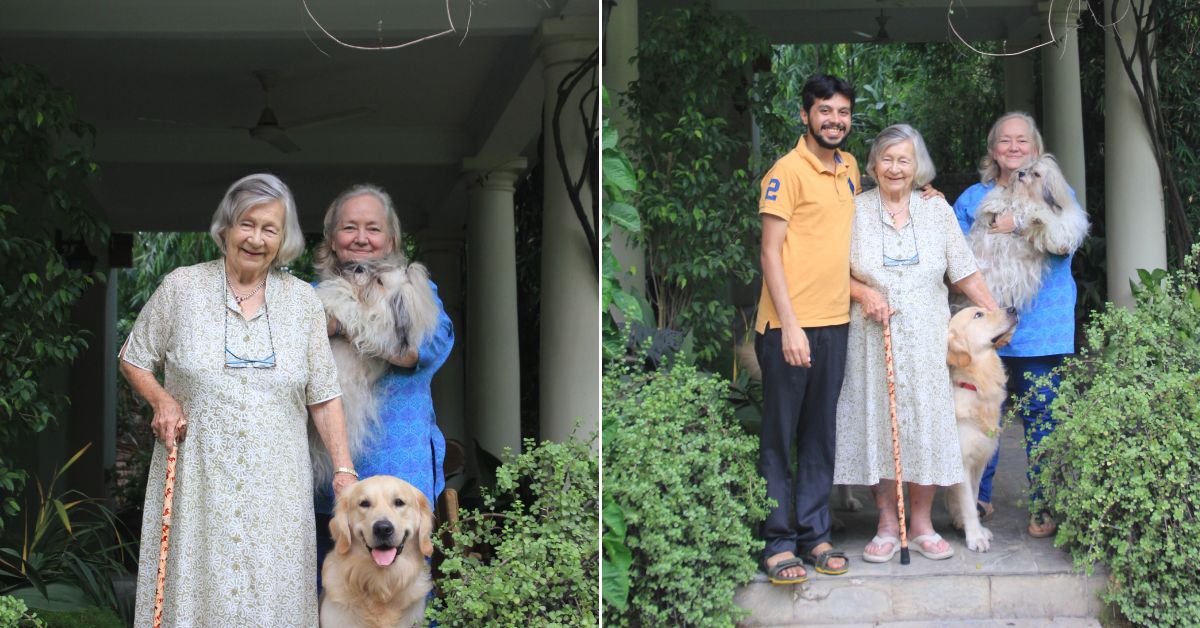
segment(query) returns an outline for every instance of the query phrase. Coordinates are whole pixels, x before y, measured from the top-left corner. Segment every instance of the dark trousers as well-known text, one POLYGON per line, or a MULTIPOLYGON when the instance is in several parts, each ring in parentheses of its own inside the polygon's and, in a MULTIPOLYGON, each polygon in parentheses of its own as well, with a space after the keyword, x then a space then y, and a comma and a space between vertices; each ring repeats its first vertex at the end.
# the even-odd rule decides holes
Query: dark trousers
POLYGON ((759 471, 766 480, 768 495, 777 502, 761 528, 766 542, 765 557, 786 551, 803 553, 822 543, 830 541, 831 516, 829 510, 836 441, 836 409, 844 375, 848 330, 848 324, 805 328, 813 360, 810 368, 789 365, 784 361, 780 329, 768 329, 756 337, 756 352, 763 375, 763 414, 760 435, 759 471))
MULTIPOLYGON (((1052 415, 1049 408, 1056 396, 1055 388, 1042 386, 1038 388, 1021 417, 1023 421, 1027 458, 1037 444, 1052 432, 1057 422, 1052 415)), ((1008 391, 1020 398, 1033 388, 1033 379, 1045 375, 1062 364, 1064 355, 1027 357, 1004 357, 1003 361, 1008 372, 1008 391)), ((989 462, 981 478, 978 500, 991 503, 992 499, 992 482, 999 457, 999 447, 989 462)), ((1033 481, 1040 469, 1037 465, 1030 465, 1026 473, 1031 485, 1031 499, 1041 498, 1041 491, 1033 481)), ((1052 386, 1058 386, 1059 379, 1056 375, 1052 380, 1052 386)))

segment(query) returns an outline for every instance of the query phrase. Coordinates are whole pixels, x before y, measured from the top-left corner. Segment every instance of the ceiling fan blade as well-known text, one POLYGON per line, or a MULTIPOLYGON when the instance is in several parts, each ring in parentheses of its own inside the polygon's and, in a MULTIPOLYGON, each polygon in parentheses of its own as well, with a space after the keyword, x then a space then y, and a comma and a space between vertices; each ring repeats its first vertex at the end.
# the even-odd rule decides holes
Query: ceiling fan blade
POLYGON ((284 153, 292 153, 300 151, 300 147, 291 140, 283 129, 277 126, 257 126, 249 130, 249 134, 256 139, 266 142, 278 150, 284 153))
POLYGON ((340 122, 358 118, 375 113, 375 109, 364 107, 328 113, 313 117, 291 122, 287 128, 293 130, 340 122))

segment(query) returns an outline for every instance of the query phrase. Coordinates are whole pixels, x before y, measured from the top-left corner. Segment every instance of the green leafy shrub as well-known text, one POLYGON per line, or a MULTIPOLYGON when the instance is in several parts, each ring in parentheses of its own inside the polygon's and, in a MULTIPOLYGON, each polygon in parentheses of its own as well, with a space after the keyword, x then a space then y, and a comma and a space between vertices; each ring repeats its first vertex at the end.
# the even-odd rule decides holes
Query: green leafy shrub
POLYGON ((9 628, 45 628, 46 624, 36 613, 31 612, 23 601, 11 596, 0 596, 0 627, 9 628))
POLYGON ((757 440, 745 434, 733 418, 731 405, 726 400, 727 382, 686 364, 646 373, 629 364, 613 364, 603 376, 604 437, 603 442, 606 535, 606 624, 625 626, 670 626, 731 625, 746 613, 732 602, 736 587, 750 581, 756 571, 755 557, 762 547, 752 532, 768 511, 765 482, 756 470, 757 440), (609 574, 609 565, 627 568, 627 600, 619 599, 621 574, 609 574))
POLYGON ((58 469, 45 487, 36 479, 37 498, 35 510, 26 511, 26 528, 15 544, 0 543, 0 593, 17 596, 33 607, 57 610, 76 610, 86 607, 99 607, 114 610, 121 608, 112 581, 113 576, 125 572, 124 562, 137 560, 131 553, 128 535, 102 500, 88 497, 76 490, 56 492, 56 485, 65 472, 91 448, 89 443, 58 469))
MULTIPOLYGON (((619 311, 622 319, 631 320, 641 320, 644 316, 640 303, 634 295, 624 290, 621 283, 627 272, 612 250, 611 241, 614 227, 632 236, 641 232, 641 220, 637 209, 626 202, 626 195, 636 191, 637 183, 632 164, 619 146, 618 130, 611 126, 607 115, 603 121, 602 141, 603 189, 604 196, 601 228, 602 248, 602 281, 603 347, 606 358, 614 358, 622 352, 620 327, 615 311, 619 311)), ((610 106, 607 91, 602 88, 602 98, 605 108, 610 106)), ((637 269, 629 269, 629 275, 635 274, 637 269)))
MULTIPOLYGON (((768 39, 732 13, 717 11, 706 3, 646 14, 637 54, 639 79, 631 83, 623 104, 636 131, 625 139, 629 158, 637 169, 637 192, 629 196, 641 215, 641 229, 633 240, 644 247, 648 297, 656 315, 658 327, 694 333, 696 356, 702 363, 712 363, 732 337, 730 327, 736 313, 727 293, 731 282, 744 286, 754 279, 760 219, 755 211, 758 176, 747 170, 752 143, 750 117, 761 123, 771 116, 765 109, 775 82, 754 80, 754 66, 772 54, 768 39)), ((605 178, 609 176, 610 162, 605 160, 605 178)))
POLYGON ((42 386, 47 373, 70 364, 86 345, 83 331, 71 321, 72 306, 100 276, 70 262, 60 250, 73 249, 82 260, 90 249, 99 249, 107 235, 106 227, 85 211, 76 190, 98 168, 89 156, 88 144, 93 134, 91 127, 75 119, 73 100, 69 94, 51 84, 46 75, 34 67, 0 62, 0 356, 0 489, 0 533, 20 509, 16 497, 24 488, 29 475, 13 461, 13 452, 51 424, 69 404, 67 396, 42 386))
POLYGON ((1112 577, 1105 598, 1137 625, 1192 626, 1200 624, 1200 519, 1196 486, 1200 468, 1200 366, 1200 293, 1197 289, 1196 250, 1180 272, 1141 273, 1144 283, 1134 291, 1138 302, 1132 311, 1112 306, 1095 316, 1086 330, 1086 346, 1062 367, 1058 396, 1050 408, 1060 423, 1035 452, 1044 503, 1060 522, 1055 544, 1070 550, 1077 565, 1090 572, 1094 563, 1107 564, 1112 577))
POLYGON ((598 462, 586 443, 574 442, 537 444, 531 439, 525 442, 526 452, 497 468, 495 492, 484 496, 490 512, 464 511, 459 523, 449 525, 454 547, 448 549, 439 537, 435 543, 447 556, 441 565, 440 593, 426 615, 444 626, 596 626, 599 595, 598 509, 599 505, 598 462))

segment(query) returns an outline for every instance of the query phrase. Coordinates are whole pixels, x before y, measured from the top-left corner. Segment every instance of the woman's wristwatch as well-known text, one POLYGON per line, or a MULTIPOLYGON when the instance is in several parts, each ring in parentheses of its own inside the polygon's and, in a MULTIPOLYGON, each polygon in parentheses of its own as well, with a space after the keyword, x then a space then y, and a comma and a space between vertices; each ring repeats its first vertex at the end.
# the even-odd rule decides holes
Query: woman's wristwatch
POLYGON ((340 473, 347 474, 352 476, 356 479, 358 479, 359 475, 353 468, 345 467, 337 467, 335 470, 335 474, 340 473))

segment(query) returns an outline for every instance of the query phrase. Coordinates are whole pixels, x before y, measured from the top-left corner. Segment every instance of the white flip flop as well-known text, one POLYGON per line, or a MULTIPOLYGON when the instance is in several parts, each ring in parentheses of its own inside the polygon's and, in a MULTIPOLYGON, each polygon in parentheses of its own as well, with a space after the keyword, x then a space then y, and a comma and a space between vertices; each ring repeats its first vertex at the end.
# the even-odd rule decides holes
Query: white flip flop
POLYGON ((870 554, 866 552, 866 548, 864 548, 862 559, 867 562, 876 563, 885 563, 890 561, 894 557, 900 546, 900 542, 898 538, 894 536, 882 536, 875 535, 868 545, 873 544, 880 547, 889 543, 893 546, 888 554, 870 554))
POLYGON ((920 553, 926 558, 932 560, 941 560, 949 558, 954 555, 954 547, 947 542, 947 549, 942 552, 932 552, 928 551, 923 548, 923 543, 936 543, 944 539, 937 533, 923 535, 917 536, 911 539, 910 548, 915 551, 920 553))

